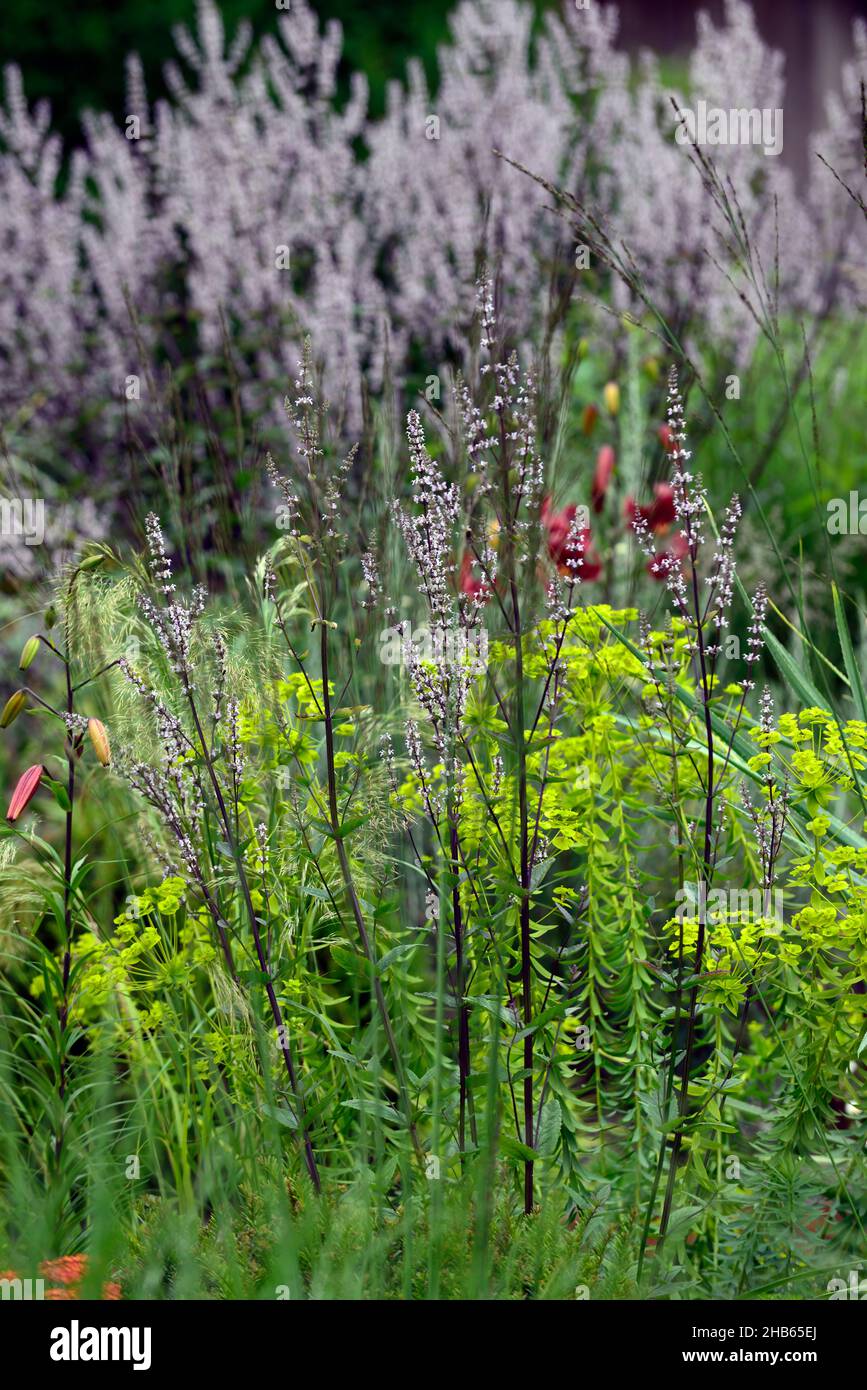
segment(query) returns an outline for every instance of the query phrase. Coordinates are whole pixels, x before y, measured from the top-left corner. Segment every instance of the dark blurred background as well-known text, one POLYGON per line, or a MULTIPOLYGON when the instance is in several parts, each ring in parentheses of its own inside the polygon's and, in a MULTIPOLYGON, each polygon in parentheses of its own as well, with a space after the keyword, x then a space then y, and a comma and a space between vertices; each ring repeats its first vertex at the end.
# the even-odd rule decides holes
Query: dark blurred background
MULTIPOLYGON (((134 49, 143 59, 151 94, 162 94, 161 66, 174 53, 170 27, 178 22, 195 23, 195 0, 76 0, 70 4, 31 0, 7 0, 0 8, 0 62, 16 61, 23 69, 28 97, 50 99, 56 127, 70 146, 79 140, 78 114, 86 107, 111 110, 119 119, 123 114, 123 57, 134 49)), ((867 0, 754 0, 761 34, 785 53, 788 79, 785 157, 803 167, 805 136, 821 123, 823 98, 851 45, 851 18, 867 12, 867 0)), ((435 50, 448 34, 449 2, 425 0, 314 0, 321 19, 336 17, 344 24, 346 69, 361 68, 371 81, 373 112, 381 110, 386 80, 401 74, 409 55, 421 56, 431 76, 435 71, 435 50)), ((717 20, 723 13, 723 0, 700 5, 681 0, 621 0, 621 44, 632 51, 647 46, 676 60, 692 46, 697 9, 708 9, 717 20)), ((221 8, 230 34, 242 17, 249 18, 258 34, 274 29, 279 12, 273 0, 222 0, 221 8)), ((533 0, 537 11, 561 6, 571 0, 533 0)))

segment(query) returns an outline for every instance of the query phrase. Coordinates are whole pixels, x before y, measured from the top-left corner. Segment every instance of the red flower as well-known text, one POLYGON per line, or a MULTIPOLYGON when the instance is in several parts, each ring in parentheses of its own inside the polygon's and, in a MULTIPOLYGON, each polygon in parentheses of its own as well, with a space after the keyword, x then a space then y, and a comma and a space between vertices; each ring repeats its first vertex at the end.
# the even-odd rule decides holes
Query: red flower
POLYGON ((598 579, 602 572, 602 563, 595 551, 589 552, 586 548, 589 544, 592 532, 588 529, 580 534, 585 540, 585 547, 581 552, 582 564, 578 573, 578 578, 586 582, 598 579))
POLYGON ((86 1272, 87 1259, 85 1255, 63 1256, 54 1260, 45 1261, 39 1266, 40 1273, 45 1277, 67 1286, 79 1282, 86 1272))
POLYGON ((673 433, 670 427, 667 423, 662 423, 658 429, 658 438, 664 450, 668 453, 674 452, 676 442, 673 433))
POLYGON ((595 404, 590 403, 584 407, 582 415, 582 430, 585 436, 589 437, 592 433, 595 427, 599 412, 595 404))
POLYGON ((827 1230, 830 1221, 840 1221, 842 1217, 840 1211, 833 1211, 831 1204, 827 1198, 814 1199, 813 1205, 817 1205, 820 1214, 804 1225, 806 1230, 826 1237, 833 1233, 827 1230))
POLYGON ((658 552, 648 561, 647 568, 648 573, 658 582, 664 582, 670 570, 674 568, 686 555, 689 549, 688 542, 682 534, 678 533, 667 548, 658 552))
POLYGON ((550 510, 550 497, 543 500, 541 511, 541 521, 547 531, 548 553, 561 574, 570 578, 591 581, 599 577, 602 567, 595 553, 590 557, 591 532, 589 527, 578 529, 576 525, 577 505, 571 504, 556 514, 550 510))
POLYGON ((628 497, 625 503, 624 512, 627 523, 632 527, 636 515, 640 516, 654 533, 664 532, 676 519, 673 490, 668 483, 656 483, 654 487, 654 501, 648 506, 637 506, 633 497, 628 497))
POLYGON ((598 514, 602 511, 607 491, 615 465, 615 451, 610 445, 604 445, 598 453, 591 491, 591 504, 594 512, 598 514))
MULTIPOLYGON (((61 1257, 57 1259, 44 1261, 39 1268, 40 1274, 62 1286, 46 1289, 44 1298, 56 1301, 77 1300, 80 1296, 79 1285, 87 1270, 88 1258, 85 1254, 61 1257)), ((122 1299, 122 1291, 120 1285, 112 1281, 106 1281, 102 1287, 102 1298, 107 1301, 117 1301, 122 1299)))
POLYGON ((655 533, 664 530, 675 521, 676 515, 673 490, 668 483, 657 483, 654 487, 654 500, 651 506, 648 520, 651 528, 655 533))
POLYGON ((490 596, 489 586, 482 580, 476 579, 472 573, 472 561, 469 551, 464 551, 461 564, 459 579, 459 588, 461 593, 480 602, 486 602, 490 596))
POLYGON ((23 812, 36 792, 45 770, 41 764, 29 768, 20 778, 13 794, 6 817, 11 822, 15 822, 23 812))

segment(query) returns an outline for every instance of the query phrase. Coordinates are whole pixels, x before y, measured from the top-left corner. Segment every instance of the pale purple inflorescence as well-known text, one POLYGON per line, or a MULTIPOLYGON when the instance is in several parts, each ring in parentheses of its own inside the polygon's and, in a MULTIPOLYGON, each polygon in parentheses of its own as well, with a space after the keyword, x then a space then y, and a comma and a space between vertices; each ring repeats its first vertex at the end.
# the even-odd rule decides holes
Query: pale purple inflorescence
MULTIPOLYGON (((107 398, 120 402, 129 376, 141 378, 168 316, 184 305, 194 317, 202 356, 219 353, 225 328, 244 337, 245 399, 268 409, 293 371, 300 340, 310 332, 332 406, 354 436, 362 419, 362 374, 377 389, 388 357, 399 379, 414 342, 434 369, 448 351, 460 353, 481 260, 496 268, 505 323, 519 346, 539 327, 553 265, 570 265, 573 253, 539 186, 494 154, 495 148, 584 200, 615 229, 656 301, 688 329, 696 304, 717 345, 725 342, 736 358, 748 356, 757 331, 753 316, 718 268, 717 215, 686 151, 673 140, 676 120, 654 58, 644 54, 637 68, 616 47, 616 10, 599 3, 550 15, 536 34, 526 0, 461 0, 450 19, 452 42, 440 51, 440 86, 429 91, 419 63, 410 65, 407 85, 393 84, 382 120, 368 120, 365 80, 355 75, 348 101, 338 109, 334 98, 342 38, 334 21, 322 31, 309 0, 297 0, 278 20, 278 34, 254 46, 244 24, 229 45, 213 0, 199 0, 197 36, 175 31, 181 63, 168 67, 171 101, 149 102, 139 61, 128 62, 127 120, 119 126, 105 114, 84 119, 85 144, 60 183, 62 150, 44 103, 29 109, 17 69, 8 68, 0 126, 0 410, 5 418, 36 401, 38 423, 69 422, 107 398)), ((829 300, 858 307, 867 279, 857 211, 827 169, 814 158, 806 190, 797 190, 783 159, 766 157, 759 146, 731 145, 710 150, 722 177, 730 176, 762 265, 776 268, 776 228, 781 227, 780 304, 795 310, 813 310, 829 300)), ((727 108, 785 108, 782 60, 760 38, 748 3, 727 0, 721 25, 700 14, 689 70, 691 99, 727 108)), ((860 82, 867 74, 867 24, 855 22, 853 52, 828 103, 826 129, 810 141, 847 178, 860 168, 860 82)))

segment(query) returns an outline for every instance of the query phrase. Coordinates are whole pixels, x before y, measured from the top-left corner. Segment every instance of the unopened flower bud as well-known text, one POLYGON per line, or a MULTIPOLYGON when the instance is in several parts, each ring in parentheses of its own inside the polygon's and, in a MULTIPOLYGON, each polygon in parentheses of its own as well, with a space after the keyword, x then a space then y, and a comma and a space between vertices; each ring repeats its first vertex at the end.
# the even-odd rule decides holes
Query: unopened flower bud
POLYGON ((101 765, 105 767, 110 765, 111 759, 111 751, 107 732, 102 722, 95 718, 89 718, 87 726, 88 733, 96 756, 101 765))
POLYGON ((15 822, 26 808, 38 788, 45 770, 42 765, 35 765, 26 771, 18 781, 10 803, 6 818, 11 822, 15 822))
POLYGON ((19 663, 19 669, 23 671, 28 669, 38 653, 40 643, 38 637, 32 636, 25 643, 22 651, 19 663))
POLYGON ((0 716, 0 728, 6 728, 15 720, 20 713, 26 702, 26 694, 22 691, 17 691, 8 699, 0 716))

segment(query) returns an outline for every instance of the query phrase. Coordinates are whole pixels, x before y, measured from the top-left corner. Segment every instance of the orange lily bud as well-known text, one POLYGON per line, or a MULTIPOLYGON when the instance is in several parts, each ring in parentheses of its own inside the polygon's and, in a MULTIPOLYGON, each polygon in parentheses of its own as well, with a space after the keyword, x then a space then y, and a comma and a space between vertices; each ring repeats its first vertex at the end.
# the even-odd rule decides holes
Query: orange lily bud
POLYGON ((102 722, 95 718, 89 718, 87 728, 92 745, 97 758, 102 766, 109 766, 111 761, 111 751, 107 732, 102 722))
POLYGON ((584 407, 582 415, 582 431, 584 435, 589 437, 593 431, 599 414, 598 409, 595 404, 590 403, 584 407))

